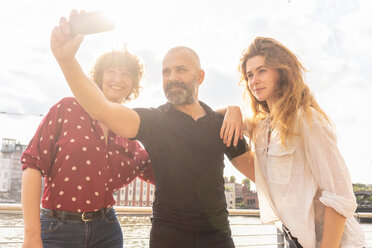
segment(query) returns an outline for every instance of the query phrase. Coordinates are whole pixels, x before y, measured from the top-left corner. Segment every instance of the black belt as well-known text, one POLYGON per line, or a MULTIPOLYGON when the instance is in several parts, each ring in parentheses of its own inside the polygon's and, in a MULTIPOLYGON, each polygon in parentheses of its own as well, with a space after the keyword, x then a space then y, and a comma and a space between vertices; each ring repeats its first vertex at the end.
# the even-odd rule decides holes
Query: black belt
POLYGON ((69 220, 78 220, 86 222, 87 221, 91 221, 95 219, 105 215, 112 207, 110 208, 103 208, 97 211, 90 212, 78 213, 64 211, 60 211, 43 208, 41 208, 41 213, 48 216, 60 219, 69 220))

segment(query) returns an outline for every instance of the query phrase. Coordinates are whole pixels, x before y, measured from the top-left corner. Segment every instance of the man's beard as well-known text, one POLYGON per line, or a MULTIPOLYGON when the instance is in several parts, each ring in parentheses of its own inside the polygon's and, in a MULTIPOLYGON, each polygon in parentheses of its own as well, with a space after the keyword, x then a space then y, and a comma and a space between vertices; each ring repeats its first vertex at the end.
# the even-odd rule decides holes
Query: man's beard
POLYGON ((196 98, 195 90, 196 86, 196 77, 192 82, 188 84, 183 82, 169 82, 164 88, 165 95, 169 102, 176 105, 187 105, 195 102, 196 98), (174 87, 178 87, 182 89, 172 90, 170 90, 174 87))

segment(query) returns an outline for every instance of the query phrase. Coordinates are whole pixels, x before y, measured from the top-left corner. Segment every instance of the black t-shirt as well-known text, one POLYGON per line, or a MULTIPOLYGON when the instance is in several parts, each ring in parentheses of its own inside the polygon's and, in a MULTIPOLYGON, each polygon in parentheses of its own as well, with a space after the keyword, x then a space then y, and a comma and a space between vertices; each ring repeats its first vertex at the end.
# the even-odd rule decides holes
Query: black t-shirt
POLYGON ((230 160, 246 152, 246 144, 244 140, 240 140, 237 147, 231 146, 225 146, 219 136, 220 130, 223 120, 223 116, 213 111, 205 103, 199 102, 207 114, 196 121, 190 116, 174 108, 172 104, 168 103, 157 108, 140 108, 134 109, 139 115, 141 120, 138 133, 135 138, 142 142, 151 159, 155 177, 156 189, 153 207, 153 219, 173 224, 177 227, 199 232, 218 229, 226 231, 229 227, 227 218, 226 201, 224 192, 223 163, 225 153, 230 160))

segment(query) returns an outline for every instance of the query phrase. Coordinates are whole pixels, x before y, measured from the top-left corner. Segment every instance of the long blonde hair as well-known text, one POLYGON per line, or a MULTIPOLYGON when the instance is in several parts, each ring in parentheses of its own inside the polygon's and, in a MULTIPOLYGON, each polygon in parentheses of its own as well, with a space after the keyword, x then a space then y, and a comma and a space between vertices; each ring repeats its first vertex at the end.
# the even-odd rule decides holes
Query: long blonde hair
POLYGON ((257 126, 258 121, 265 119, 270 115, 271 119, 271 125, 279 131, 281 141, 285 146, 285 140, 291 135, 295 135, 293 130, 298 112, 301 107, 306 118, 311 119, 311 107, 318 111, 330 124, 330 120, 319 106, 312 94, 309 88, 304 81, 303 75, 306 70, 294 54, 290 50, 280 43, 272 38, 256 37, 249 47, 243 51, 239 66, 239 70, 241 74, 240 84, 244 84, 248 93, 244 95, 244 99, 247 104, 250 101, 253 116, 247 121, 251 127, 249 130, 249 136, 252 137, 257 126), (258 101, 250 91, 248 85, 248 80, 246 70, 247 61, 256 56, 263 56, 265 59, 265 65, 278 71, 280 76, 277 89, 274 95, 275 101, 270 112, 266 101, 258 101))

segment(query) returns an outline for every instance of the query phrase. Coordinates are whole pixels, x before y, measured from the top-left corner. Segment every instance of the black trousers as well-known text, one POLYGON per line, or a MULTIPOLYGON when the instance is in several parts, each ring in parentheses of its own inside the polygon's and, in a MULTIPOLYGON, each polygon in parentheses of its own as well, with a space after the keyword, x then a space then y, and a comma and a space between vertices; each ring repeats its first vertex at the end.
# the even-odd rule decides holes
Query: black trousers
POLYGON ((197 233, 185 231, 179 228, 173 226, 167 223, 157 221, 153 219, 150 235, 150 248, 235 248, 234 242, 231 237, 231 233, 224 233, 217 230, 216 231, 197 233))

